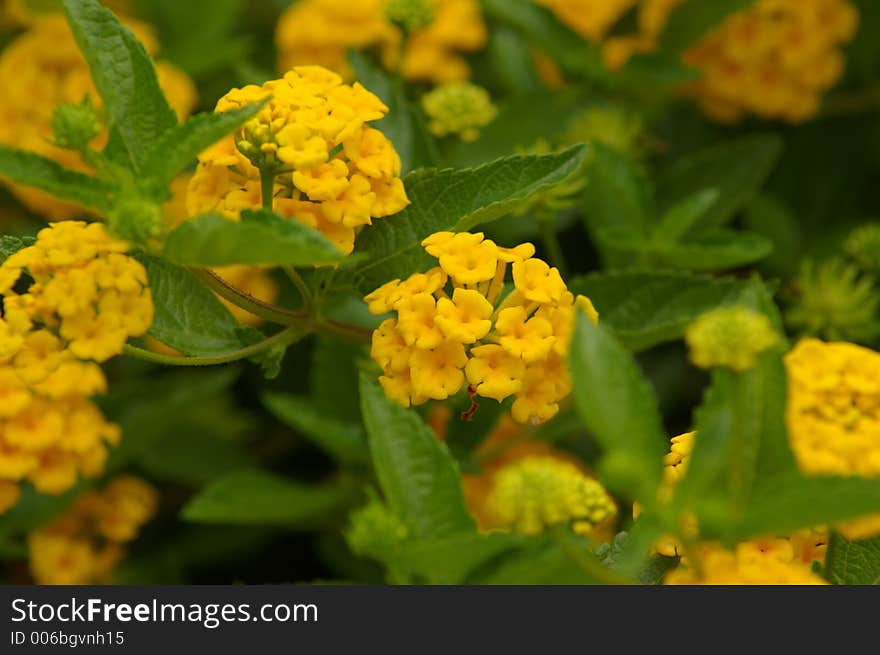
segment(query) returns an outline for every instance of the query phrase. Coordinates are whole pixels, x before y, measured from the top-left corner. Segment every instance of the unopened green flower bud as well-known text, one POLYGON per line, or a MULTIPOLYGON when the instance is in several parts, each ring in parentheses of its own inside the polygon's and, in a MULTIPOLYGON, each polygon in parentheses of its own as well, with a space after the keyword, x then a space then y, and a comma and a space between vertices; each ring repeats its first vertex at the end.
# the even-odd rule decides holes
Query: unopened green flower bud
POLYGON ((829 340, 839 340, 859 342, 869 341, 879 333, 878 308, 880 304, 880 295, 874 281, 870 276, 862 274, 857 267, 835 258, 818 264, 810 261, 804 263, 790 291, 790 305, 785 315, 786 321, 791 327, 805 335, 816 336, 829 340))
POLYGON ((643 121, 639 116, 631 112, 611 106, 593 106, 579 113, 570 122, 562 137, 561 142, 566 145, 581 143, 599 143, 633 156, 638 154, 640 140, 643 134, 643 121))
POLYGON ((151 239, 161 236, 165 228, 164 224, 161 204, 143 198, 130 198, 122 201, 108 214, 107 221, 108 226, 113 234, 122 239, 135 243, 144 243, 151 239))
POLYGON ((880 273, 880 223, 870 223, 855 229, 846 240, 843 247, 844 251, 855 263, 862 270, 869 273, 880 273))
POLYGON ((740 372, 747 370, 753 366, 761 354, 780 343, 779 335, 765 315, 743 306, 729 306, 712 310, 699 316, 686 330, 685 339, 689 347, 691 360, 696 365, 703 368, 724 367, 740 372))
POLYGON ((405 32, 410 33, 424 29, 432 23, 436 16, 436 0, 386 0, 385 9, 385 15, 389 21, 402 28, 405 32))
POLYGON ((422 105, 430 120, 428 127, 433 134, 440 137, 454 134, 466 142, 478 139, 480 129, 492 122, 497 114, 497 109, 492 102, 488 92, 483 88, 468 82, 453 82, 440 85, 422 97, 422 105))
POLYGON ((82 102, 78 104, 64 104, 57 106, 53 113, 51 123, 54 139, 54 144, 59 147, 77 150, 83 150, 102 131, 102 126, 88 96, 82 102))
POLYGON ((379 560, 386 560, 391 556, 395 547, 407 537, 407 529, 394 513, 379 499, 374 497, 367 504, 353 512, 350 517, 350 526, 346 533, 346 539, 352 551, 357 554, 379 560))

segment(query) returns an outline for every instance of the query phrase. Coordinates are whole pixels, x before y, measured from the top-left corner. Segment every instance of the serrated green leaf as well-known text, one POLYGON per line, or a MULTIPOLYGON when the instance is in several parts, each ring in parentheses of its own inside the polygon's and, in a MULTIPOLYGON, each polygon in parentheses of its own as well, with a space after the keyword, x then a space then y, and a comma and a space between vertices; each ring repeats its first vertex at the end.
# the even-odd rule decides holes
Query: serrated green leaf
POLYGON ((369 450, 365 434, 360 424, 346 421, 317 407, 309 398, 295 396, 291 394, 267 392, 261 396, 264 406, 277 418, 300 433, 330 454, 342 464, 362 464, 369 461, 369 450))
POLYGON ((668 17, 660 38, 661 48, 673 52, 681 52, 698 41, 708 32, 731 14, 751 6, 755 0, 686 0, 673 8, 668 17))
POLYGON ((217 214, 206 214, 182 224, 168 235, 164 248, 164 255, 169 261, 188 266, 211 267, 238 264, 310 266, 337 263, 344 259, 345 255, 319 232, 294 220, 287 219, 267 210, 243 211, 240 221, 231 221, 217 214))
POLYGON ((523 544, 523 538, 511 533, 497 533, 484 534, 473 532, 444 538, 404 542, 398 547, 390 564, 397 570, 422 580, 429 584, 463 584, 470 574, 523 544))
POLYGON ((32 237, 20 237, 8 235, 0 236, 0 264, 10 256, 21 249, 32 245, 36 240, 32 237))
POLYGON ((836 533, 832 533, 827 547, 826 558, 826 575, 832 584, 843 585, 880 585, 880 538, 857 541, 850 541, 836 533))
POLYGON ((578 312, 575 334, 571 344, 570 365, 574 385, 573 394, 574 402, 584 424, 594 435, 604 450, 599 470, 605 473, 610 485, 639 499, 651 497, 659 484, 666 442, 654 392, 631 356, 603 325, 594 325, 582 312, 578 312))
POLYGON ((311 524, 343 506, 353 499, 352 488, 344 484, 307 485, 261 470, 245 470, 232 473, 209 484, 182 509, 181 516, 186 522, 233 525, 266 525, 299 526, 311 524))
POLYGON ((573 293, 580 293, 590 297, 600 315, 600 322, 613 330, 616 337, 630 350, 640 351, 661 343, 680 338, 688 324, 705 311, 736 300, 747 286, 736 280, 695 275, 679 272, 632 271, 628 272, 596 273, 571 280, 569 286, 573 293))
POLYGON ((148 334, 161 342, 187 355, 196 356, 216 355, 239 349, 246 344, 242 342, 239 323, 217 297, 201 283, 191 271, 160 259, 144 255, 139 258, 146 267, 155 311, 154 319, 148 334))
POLYGON ((194 161, 200 153, 230 134, 260 110, 264 103, 260 103, 221 113, 200 113, 166 131, 151 148, 145 159, 140 174, 147 179, 145 184, 164 191, 168 184, 182 171, 194 161))
POLYGON ((782 151, 782 141, 777 135, 765 134, 755 134, 741 139, 715 144, 679 159, 659 175, 658 190, 663 207, 670 207, 695 193, 708 188, 714 188, 720 193, 715 203, 707 210, 694 229, 719 227, 727 223, 754 198, 769 176, 778 161, 782 151))
POLYGON ((381 488, 390 507, 406 525, 415 539, 424 539, 451 536, 474 530, 474 521, 466 509, 459 468, 448 450, 413 410, 404 408, 386 397, 378 382, 365 373, 361 373, 360 386, 363 417, 369 439, 370 450, 381 488))
POLYGON ((128 28, 124 27, 114 15, 96 0, 62 0, 63 7, 78 45, 88 63, 92 78, 103 101, 103 111, 111 131, 111 143, 115 149, 122 145, 134 170, 139 170, 147 154, 159 138, 177 123, 176 115, 169 105, 159 85, 153 62, 142 45, 128 28))
POLYGON ((51 195, 99 213, 106 213, 111 205, 112 188, 106 183, 93 176, 68 169, 56 162, 33 153, 0 146, 0 176, 13 182, 38 189, 51 195))
POLYGON ((741 521, 732 526, 727 532, 727 537, 733 540, 744 539, 755 535, 786 534, 802 528, 832 524, 872 514, 880 514, 880 479, 852 477, 804 477, 794 472, 762 478, 756 485, 746 512, 741 521))
POLYGON ((379 220, 362 231, 358 238, 354 253, 364 253, 369 259, 356 269, 357 283, 361 291, 368 292, 390 279, 406 276, 424 269, 431 259, 420 246, 422 240, 435 232, 445 230, 467 231, 477 226, 497 219, 509 213, 534 194, 561 182, 580 167, 586 152, 586 146, 576 146, 555 154, 506 157, 474 169, 456 170, 418 170, 404 179, 411 206, 395 216, 379 220))

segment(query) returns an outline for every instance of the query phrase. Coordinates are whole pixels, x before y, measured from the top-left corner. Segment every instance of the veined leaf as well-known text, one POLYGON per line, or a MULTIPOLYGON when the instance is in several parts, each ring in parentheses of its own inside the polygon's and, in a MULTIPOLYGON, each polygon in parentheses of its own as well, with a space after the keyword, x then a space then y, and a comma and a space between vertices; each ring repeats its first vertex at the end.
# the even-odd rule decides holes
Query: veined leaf
POLYGON ((379 220, 362 231, 357 241, 355 253, 365 253, 369 260, 357 267, 358 287, 365 292, 370 291, 386 281, 423 270, 432 259, 421 249, 420 242, 434 232, 446 230, 465 231, 504 216, 534 194, 563 181, 582 164, 586 151, 586 146, 576 146, 555 154, 506 157, 477 168, 461 170, 419 170, 408 175, 404 180, 411 205, 395 216, 379 220))
POLYGON ((103 101, 103 110, 110 128, 112 148, 118 150, 122 146, 134 170, 139 171, 147 155, 160 137, 178 122, 159 85, 153 63, 143 46, 128 28, 124 27, 114 15, 96 0, 61 0, 75 38, 88 64, 94 82, 103 101))
POLYGON ((773 250, 773 243, 764 236, 746 231, 721 228, 702 231, 699 235, 677 243, 660 246, 650 254, 656 264, 664 267, 697 271, 708 271, 732 269, 759 261, 770 255, 773 250))
POLYGON ((264 103, 259 103, 238 109, 220 113, 203 113, 196 115, 166 131, 151 148, 142 166, 141 175, 147 178, 147 183, 162 190, 204 150, 230 134, 260 110, 264 103))
POLYGON ((169 260, 182 265, 209 267, 239 264, 309 266, 337 263, 344 259, 345 255, 319 232, 294 220, 284 218, 268 210, 242 211, 241 221, 231 221, 217 214, 206 214, 182 224, 167 236, 163 255, 169 260))
POLYGON ((600 314, 600 322, 613 330, 616 337, 629 349, 637 351, 680 338, 688 324, 705 311, 733 301, 745 290, 746 284, 736 280, 665 271, 628 271, 624 272, 596 273, 571 280, 569 286, 574 293, 580 293, 589 296, 600 314))
POLYGON ((109 209, 111 202, 112 188, 106 183, 92 176, 65 168, 56 162, 33 153, 0 146, 0 176, 16 183, 36 188, 55 197, 103 214, 109 209))
POLYGON ((197 523, 237 525, 279 525, 284 526, 309 525, 351 502, 356 496, 349 485, 341 484, 308 485, 263 471, 255 470, 245 470, 230 474, 213 482, 206 487, 183 508, 181 515, 184 520, 197 523))
POLYGON ((146 267, 156 315, 148 333, 161 342, 187 355, 196 356, 211 356, 243 348, 239 323, 213 293, 200 283, 193 273, 161 259, 145 256, 140 259, 146 267))
POLYGON ((826 556, 826 575, 831 583, 839 585, 880 585, 880 538, 857 541, 850 541, 836 533, 832 533, 828 544, 826 556))
POLYGON ((652 497, 660 481, 666 442, 654 392, 631 356, 605 327, 593 325, 582 312, 578 312, 575 334, 571 345, 570 364, 574 384, 573 399, 583 423, 596 437, 605 452, 599 467, 605 474, 610 486, 640 499, 652 497))
POLYGON ((414 539, 426 539, 456 535, 475 530, 474 522, 465 505, 460 470, 446 447, 413 410, 404 408, 386 397, 379 384, 366 373, 361 373, 360 382, 362 409, 373 461, 381 488, 389 505, 409 529, 414 539))

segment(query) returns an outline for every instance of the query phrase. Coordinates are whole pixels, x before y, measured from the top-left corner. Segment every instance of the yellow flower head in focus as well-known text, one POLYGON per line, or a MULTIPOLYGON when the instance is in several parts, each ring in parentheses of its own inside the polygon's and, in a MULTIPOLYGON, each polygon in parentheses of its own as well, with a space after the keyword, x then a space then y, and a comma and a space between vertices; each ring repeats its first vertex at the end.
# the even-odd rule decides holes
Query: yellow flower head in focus
POLYGON ((480 129, 492 122, 497 114, 497 110, 486 90, 469 82, 453 82, 438 86, 422 98, 422 105, 429 119, 428 129, 436 136, 456 135, 465 142, 473 141, 478 138, 480 129))
POLYGON ((478 0, 301 0, 294 3, 279 19, 275 37, 281 71, 302 64, 319 64, 337 72, 347 79, 354 78, 347 60, 348 49, 363 51, 377 49, 385 66, 390 70, 400 69, 406 80, 439 83, 469 79, 470 67, 462 55, 482 49, 488 38, 478 0), (405 35, 400 23, 408 26, 409 33, 405 35))
POLYGON ((276 212, 320 231, 346 254, 352 251, 357 228, 371 223, 372 219, 396 214, 409 204, 400 176, 401 162, 391 142, 379 131, 367 124, 383 117, 389 110, 378 98, 358 83, 347 86, 337 74, 319 66, 305 66, 292 69, 282 79, 230 91, 217 104, 218 113, 269 99, 267 104, 235 134, 211 147, 199 156, 200 163, 189 184, 186 210, 193 216, 209 211, 217 211, 232 220, 239 220, 241 210, 258 208, 262 205, 260 171, 267 171, 274 176, 273 207, 276 212))
POLYGON ((422 404, 430 399, 445 400, 466 386, 475 395, 502 401, 513 395, 512 415, 518 422, 537 424, 550 419, 559 411, 558 403, 572 391, 567 359, 576 311, 582 310, 595 322, 599 318, 588 298, 570 294, 557 269, 534 257, 534 247, 528 243, 509 249, 500 247, 482 234, 441 232, 426 238, 421 244, 440 264, 431 270, 385 284, 366 296, 370 312, 379 315, 395 312, 396 316, 386 319, 373 334, 371 357, 384 369, 380 381, 387 395, 405 406, 422 404), (505 280, 508 265, 513 271, 513 290, 506 291, 505 280))
POLYGON ((741 542, 731 551, 713 543, 703 544, 696 549, 701 573, 689 562, 685 561, 665 576, 664 583, 674 585, 739 585, 828 584, 825 580, 812 572, 810 564, 799 558, 790 540, 786 539, 741 542))
POLYGON ((616 513, 616 507, 604 488, 595 480, 586 475, 575 464, 550 456, 528 456, 504 466, 493 475, 493 487, 486 501, 486 511, 496 529, 511 530, 527 535, 535 535, 554 525, 570 523, 592 526, 603 523, 616 513))
POLYGON ((61 516, 28 536, 28 546, 31 572, 37 584, 63 584, 74 585, 106 583, 117 562, 124 556, 124 545, 136 538, 141 527, 152 518, 158 506, 158 495, 154 488, 141 479, 130 476, 122 476, 114 479, 99 491, 92 490, 85 493, 61 516))
POLYGON ((700 316, 687 328, 685 338, 690 350, 690 356, 693 363, 703 368, 726 367, 738 372, 745 371, 753 366, 761 354, 779 344, 780 338, 766 316, 742 306, 729 306, 710 311, 700 316))
MULTIPOLYGON (((5 91, 0 113, 0 144, 37 153, 72 169, 89 173, 90 169, 79 152, 54 145, 52 138, 52 121, 55 110, 59 105, 79 105, 87 96, 100 111, 100 98, 93 84, 86 61, 80 52, 64 16, 58 12, 34 16, 27 30, 5 47, 0 55, 0 84, 5 91)), ((184 73, 164 61, 156 64, 159 81, 172 107, 182 119, 194 109, 196 102, 195 86, 184 73)), ((79 208, 55 199, 40 191, 18 185, 8 184, 13 192, 30 210, 45 216, 50 220, 66 220, 84 212, 79 208)), ((143 43, 150 54, 155 55, 158 50, 156 39, 150 26, 125 18, 126 23, 143 43)), ((106 129, 92 141, 92 147, 101 148, 106 142, 106 129)))

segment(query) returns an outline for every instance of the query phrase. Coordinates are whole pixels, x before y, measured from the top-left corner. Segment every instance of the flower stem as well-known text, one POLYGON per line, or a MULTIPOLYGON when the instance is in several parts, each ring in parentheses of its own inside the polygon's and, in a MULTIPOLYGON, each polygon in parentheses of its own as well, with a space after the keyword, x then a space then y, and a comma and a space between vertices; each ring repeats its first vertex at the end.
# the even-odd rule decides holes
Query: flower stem
POLYGON ((291 310, 261 301, 235 287, 214 272, 207 269, 197 269, 192 270, 202 281, 206 286, 226 300, 240 308, 265 320, 282 325, 299 325, 309 317, 306 312, 291 310))
POLYGON ((274 335, 254 344, 232 351, 218 355, 208 356, 175 356, 156 353, 128 344, 124 345, 124 354, 155 363, 174 366, 191 367, 209 366, 229 363, 249 358, 273 347, 281 345, 287 346, 297 341, 306 335, 307 331, 299 326, 291 326, 274 335))
POLYGON ((275 169, 262 168, 260 171, 262 206, 262 207, 271 211, 273 208, 273 203, 275 176, 275 169))
POLYGON ((298 271, 293 266, 285 266, 283 270, 291 281, 296 287, 302 298, 304 307, 304 311, 308 311, 312 301, 312 296, 311 291, 298 271))

